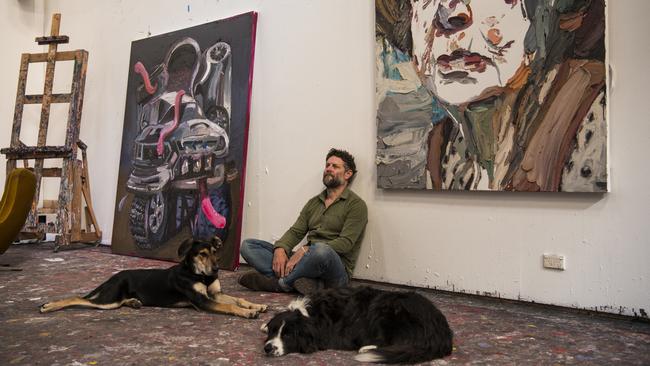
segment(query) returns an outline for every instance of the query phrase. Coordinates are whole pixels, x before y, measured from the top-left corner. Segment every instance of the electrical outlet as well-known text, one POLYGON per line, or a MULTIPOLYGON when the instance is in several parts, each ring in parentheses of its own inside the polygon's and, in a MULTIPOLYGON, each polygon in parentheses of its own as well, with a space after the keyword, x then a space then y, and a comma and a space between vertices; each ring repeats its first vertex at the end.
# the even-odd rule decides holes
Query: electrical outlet
POLYGON ((543 257, 543 267, 552 269, 565 270, 565 257, 562 255, 548 254, 544 254, 543 257))

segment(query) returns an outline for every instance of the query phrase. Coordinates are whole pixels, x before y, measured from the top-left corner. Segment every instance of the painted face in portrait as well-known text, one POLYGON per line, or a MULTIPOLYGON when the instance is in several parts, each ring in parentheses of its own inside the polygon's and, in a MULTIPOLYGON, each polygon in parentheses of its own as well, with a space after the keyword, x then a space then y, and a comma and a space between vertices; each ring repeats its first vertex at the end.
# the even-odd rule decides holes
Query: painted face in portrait
POLYGON ((444 102, 451 104, 463 104, 477 99, 487 88, 507 86, 515 77, 526 60, 524 39, 531 23, 526 16, 520 0, 411 0, 413 8, 411 26, 414 62, 425 86, 444 102))

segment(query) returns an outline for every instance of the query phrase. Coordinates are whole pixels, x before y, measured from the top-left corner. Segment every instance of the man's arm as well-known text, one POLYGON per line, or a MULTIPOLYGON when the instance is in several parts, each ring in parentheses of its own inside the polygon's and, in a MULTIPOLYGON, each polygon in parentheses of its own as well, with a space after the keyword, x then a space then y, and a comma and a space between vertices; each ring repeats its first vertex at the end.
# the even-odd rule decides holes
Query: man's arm
POLYGON ((287 263, 289 262, 288 255, 292 250, 302 239, 306 234, 308 230, 308 218, 311 200, 303 207, 298 218, 294 224, 280 239, 275 242, 274 247, 273 261, 272 266, 276 276, 280 278, 284 277, 288 274, 287 263))
POLYGON ((326 243, 338 253, 344 254, 353 250, 357 241, 363 232, 368 221, 368 216, 367 207, 364 201, 358 200, 351 205, 350 210, 347 215, 339 237, 326 243))

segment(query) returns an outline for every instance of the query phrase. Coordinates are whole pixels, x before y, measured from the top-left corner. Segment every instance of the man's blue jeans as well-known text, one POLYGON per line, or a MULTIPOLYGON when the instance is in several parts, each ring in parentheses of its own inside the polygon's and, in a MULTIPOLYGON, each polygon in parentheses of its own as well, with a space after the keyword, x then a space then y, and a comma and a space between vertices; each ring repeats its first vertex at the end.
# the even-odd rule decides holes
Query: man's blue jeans
MULTIPOLYGON (((322 243, 314 243, 307 247, 307 251, 296 265, 291 273, 279 279, 280 286, 286 291, 293 289, 293 283, 299 278, 305 277, 315 279, 320 279, 324 281, 325 287, 339 287, 346 286, 349 280, 346 270, 338 254, 326 244, 322 243)), ((262 274, 268 277, 275 277, 272 265, 274 248, 273 244, 262 240, 254 239, 247 239, 242 242, 240 250, 241 255, 246 261, 250 265, 262 274)))

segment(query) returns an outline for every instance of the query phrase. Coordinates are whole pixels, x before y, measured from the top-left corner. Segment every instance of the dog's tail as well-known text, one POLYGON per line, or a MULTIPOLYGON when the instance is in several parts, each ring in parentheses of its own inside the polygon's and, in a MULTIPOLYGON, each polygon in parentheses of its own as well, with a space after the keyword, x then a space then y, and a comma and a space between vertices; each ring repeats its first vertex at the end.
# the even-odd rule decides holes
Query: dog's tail
POLYGON ((416 363, 444 357, 450 355, 452 351, 452 342, 450 338, 448 342, 444 342, 436 345, 432 344, 428 346, 418 345, 408 345, 400 344, 383 347, 369 346, 362 347, 355 359, 360 362, 385 363, 416 363))

